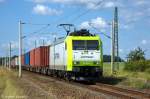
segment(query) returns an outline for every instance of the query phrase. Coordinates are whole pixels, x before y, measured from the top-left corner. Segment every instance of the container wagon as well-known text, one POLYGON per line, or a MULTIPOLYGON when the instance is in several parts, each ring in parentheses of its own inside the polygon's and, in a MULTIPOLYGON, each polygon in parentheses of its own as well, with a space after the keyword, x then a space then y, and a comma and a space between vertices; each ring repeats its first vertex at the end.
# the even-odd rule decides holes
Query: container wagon
POLYGON ((11 59, 11 67, 13 68, 17 66, 18 66, 18 61, 19 63, 18 58, 18 56, 13 56, 11 59))
POLYGON ((35 49, 32 49, 30 52, 30 65, 31 67, 35 66, 35 49))
POLYGON ((26 66, 30 66, 30 52, 28 52, 24 54, 24 65, 26 66))
POLYGON ((49 61, 49 46, 41 46, 39 47, 34 49, 30 51, 30 56, 29 54, 30 58, 30 66, 32 67, 26 67, 27 69, 28 70, 41 73, 41 72, 46 74, 47 69, 48 71, 49 61))
POLYGON ((18 66, 19 64, 19 60, 18 56, 16 57, 15 58, 15 66, 18 66))
POLYGON ((15 58, 12 58, 11 61, 11 66, 13 69, 16 65, 15 62, 15 58))
POLYGON ((24 59, 24 55, 21 55, 21 65, 24 66, 25 64, 24 59))

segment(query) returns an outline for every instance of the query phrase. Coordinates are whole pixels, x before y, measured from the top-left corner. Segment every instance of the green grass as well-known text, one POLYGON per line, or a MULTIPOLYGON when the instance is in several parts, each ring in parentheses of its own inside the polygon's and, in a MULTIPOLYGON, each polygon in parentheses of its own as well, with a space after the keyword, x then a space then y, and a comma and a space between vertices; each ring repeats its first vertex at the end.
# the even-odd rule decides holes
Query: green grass
MULTIPOLYGON (((119 69, 115 75, 113 75, 113 77, 120 78, 125 78, 125 79, 117 83, 117 85, 121 85, 134 88, 143 89, 150 89, 150 74, 146 72, 137 72, 125 71, 124 69, 125 63, 121 62, 123 63, 119 63, 119 69)), ((111 64, 109 63, 104 63, 103 66, 103 71, 104 71, 103 75, 106 77, 112 77, 111 70, 111 64)))
MULTIPOLYGON (((110 76, 111 74, 111 63, 110 62, 106 62, 103 64, 103 68, 104 76, 110 76)), ((122 71, 124 68, 125 63, 124 62, 120 62, 119 65, 119 71, 122 71)))
POLYGON ((18 80, 15 73, 1 67, 0 68, 0 99, 5 99, 10 98, 14 99, 20 96, 22 96, 22 93, 21 88, 18 87, 18 80))
POLYGON ((123 77, 127 78, 123 81, 119 83, 119 85, 123 85, 135 88, 142 89, 150 89, 150 75, 148 73, 144 72, 132 72, 126 71, 122 71, 120 72, 115 76, 118 77, 123 77))

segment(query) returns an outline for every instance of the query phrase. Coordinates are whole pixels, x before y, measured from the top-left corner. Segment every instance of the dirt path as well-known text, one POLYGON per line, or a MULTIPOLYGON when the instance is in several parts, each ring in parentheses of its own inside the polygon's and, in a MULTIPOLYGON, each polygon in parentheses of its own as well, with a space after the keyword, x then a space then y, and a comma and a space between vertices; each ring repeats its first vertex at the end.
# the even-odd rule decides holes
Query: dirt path
POLYGON ((22 82, 23 81, 27 83, 22 85, 27 85, 29 86, 24 86, 24 88, 30 90, 24 93, 27 94, 28 97, 30 97, 29 99, 32 97, 32 99, 37 99, 38 96, 38 99, 104 99, 107 97, 104 95, 99 93, 93 92, 87 89, 82 88, 74 86, 70 84, 64 83, 60 81, 57 81, 49 77, 47 77, 35 74, 28 72, 24 72, 24 74, 22 78, 22 82), (34 91, 36 90, 36 92, 32 92, 34 91), (27 88, 28 87, 30 88, 27 88))

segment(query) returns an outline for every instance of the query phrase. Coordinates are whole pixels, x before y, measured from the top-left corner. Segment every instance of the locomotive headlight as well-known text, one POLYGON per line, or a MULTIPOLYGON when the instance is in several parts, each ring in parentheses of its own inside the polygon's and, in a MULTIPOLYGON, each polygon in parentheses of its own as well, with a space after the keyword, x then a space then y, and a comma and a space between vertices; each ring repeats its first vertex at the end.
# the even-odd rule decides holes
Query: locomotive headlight
POLYGON ((99 65, 101 63, 99 61, 95 61, 93 62, 95 65, 99 65))
POLYGON ((77 63, 75 60, 74 62, 75 66, 77 63))
POLYGON ((78 61, 74 61, 74 62, 72 63, 76 65, 80 63, 78 61))
POLYGON ((96 63, 97 65, 101 63, 99 62, 98 60, 96 63))

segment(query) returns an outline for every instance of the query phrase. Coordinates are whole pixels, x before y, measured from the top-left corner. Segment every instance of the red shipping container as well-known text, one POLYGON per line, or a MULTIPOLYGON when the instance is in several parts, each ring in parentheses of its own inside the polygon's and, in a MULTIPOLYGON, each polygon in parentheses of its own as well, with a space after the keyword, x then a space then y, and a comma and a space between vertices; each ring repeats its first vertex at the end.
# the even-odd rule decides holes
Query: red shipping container
POLYGON ((35 65, 35 49, 34 49, 30 51, 30 65, 34 67, 35 65))
POLYGON ((24 65, 24 55, 21 55, 21 65, 24 65))
POLYGON ((45 67, 49 65, 49 47, 47 46, 42 46, 35 49, 35 66, 40 67, 45 67))

